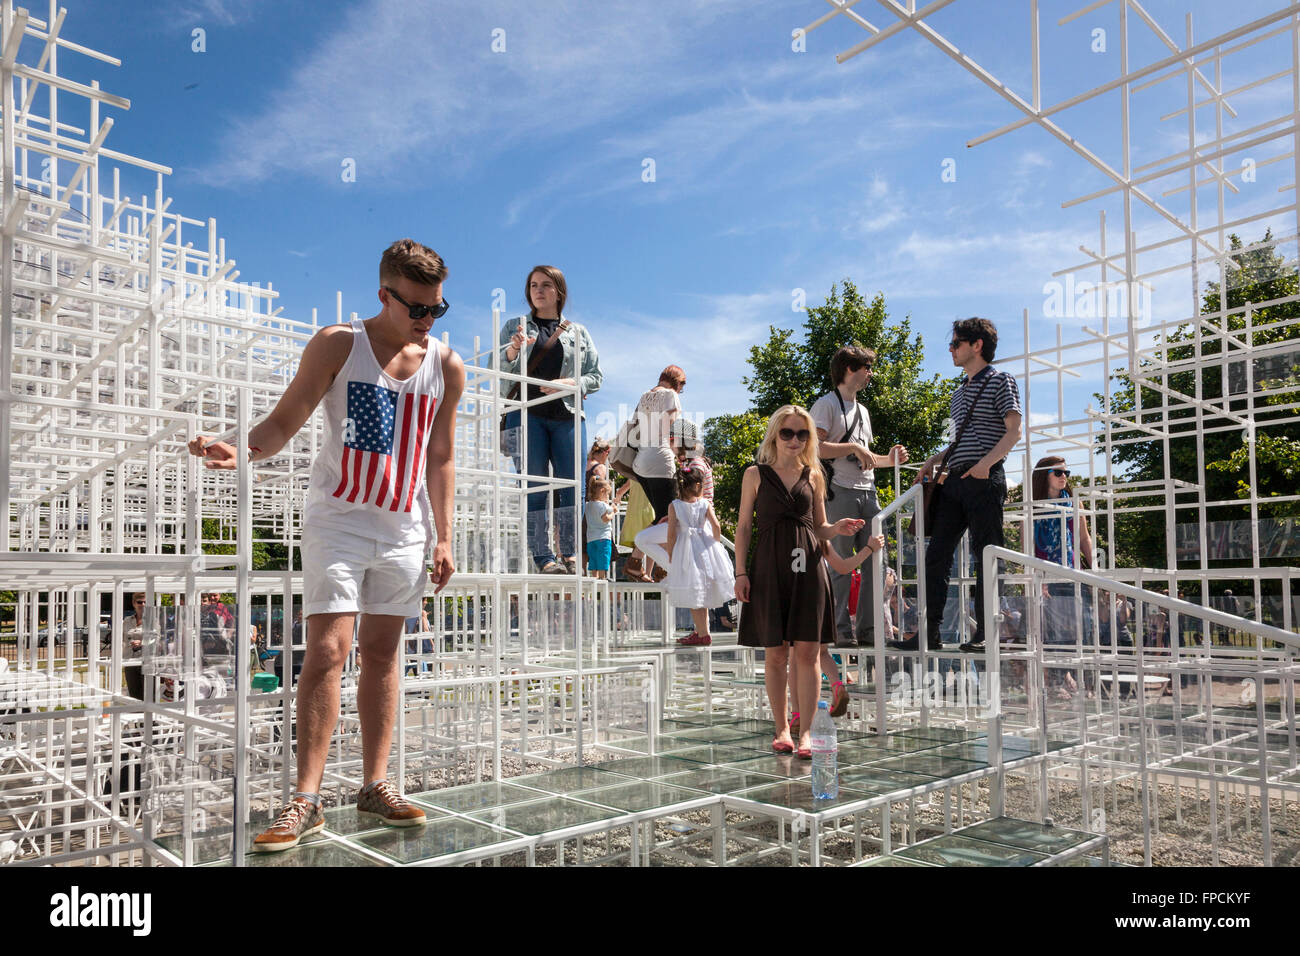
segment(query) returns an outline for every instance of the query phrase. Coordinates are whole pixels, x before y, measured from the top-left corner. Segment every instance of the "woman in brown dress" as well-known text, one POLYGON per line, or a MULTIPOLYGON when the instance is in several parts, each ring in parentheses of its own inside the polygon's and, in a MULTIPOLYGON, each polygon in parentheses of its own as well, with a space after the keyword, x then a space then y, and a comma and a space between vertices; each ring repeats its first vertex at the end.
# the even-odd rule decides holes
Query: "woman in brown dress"
MULTIPOLYGON (((820 689, 819 657, 822 644, 833 643, 832 598, 828 576, 821 558, 821 541, 858 532, 864 522, 846 517, 832 525, 825 520, 823 476, 817 460, 817 434, 810 414, 800 406, 786 405, 773 414, 758 454, 758 464, 747 469, 743 477, 736 541, 736 597, 747 605, 740 619, 739 641, 742 645, 765 648, 765 683, 775 723, 774 751, 787 753, 794 749, 786 707, 786 680, 791 644, 797 661, 795 703, 801 713, 814 713, 820 689), (746 566, 756 509, 757 537, 751 572, 746 566)), ((810 719, 800 727, 797 756, 810 758, 810 719)))

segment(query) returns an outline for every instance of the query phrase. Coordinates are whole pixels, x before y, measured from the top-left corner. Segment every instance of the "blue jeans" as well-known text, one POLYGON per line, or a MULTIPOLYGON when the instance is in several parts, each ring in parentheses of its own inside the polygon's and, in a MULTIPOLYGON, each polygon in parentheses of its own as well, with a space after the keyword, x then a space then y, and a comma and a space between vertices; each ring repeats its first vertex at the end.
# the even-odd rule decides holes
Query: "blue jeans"
MULTIPOLYGON (((573 418, 549 419, 532 414, 528 415, 527 438, 528 461, 526 469, 521 461, 520 412, 509 412, 505 418, 506 444, 519 472, 539 476, 551 475, 556 478, 571 479, 575 476, 575 429, 573 418)), ((527 530, 530 553, 538 568, 556 559, 547 522, 547 496, 544 489, 527 494, 527 530)), ((572 488, 565 487, 553 491, 554 506, 560 550, 566 556, 577 556, 576 546, 574 494, 572 488)), ((581 447, 586 448, 585 421, 582 426, 581 447)), ((529 482, 530 489, 541 482, 529 482)))

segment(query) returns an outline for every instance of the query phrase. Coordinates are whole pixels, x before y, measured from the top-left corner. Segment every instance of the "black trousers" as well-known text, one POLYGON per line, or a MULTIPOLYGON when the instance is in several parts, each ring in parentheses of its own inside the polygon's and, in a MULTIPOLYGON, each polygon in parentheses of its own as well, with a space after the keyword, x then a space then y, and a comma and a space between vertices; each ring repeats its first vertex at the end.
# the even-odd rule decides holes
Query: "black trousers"
POLYGON ((666 516, 669 508, 676 495, 676 481, 672 478, 643 477, 638 475, 637 479, 640 483, 654 511, 654 519, 656 523, 666 516))
POLYGON ((971 547, 976 563, 975 616, 977 624, 973 640, 977 643, 983 640, 984 603, 982 552, 987 545, 1003 546, 1003 505, 1006 495, 1005 473, 1001 464, 992 468, 988 479, 960 478, 970 465, 953 468, 948 478, 939 488, 934 523, 926 548, 926 599, 928 636, 937 641, 942 623, 954 556, 962 534, 970 530, 971 547))

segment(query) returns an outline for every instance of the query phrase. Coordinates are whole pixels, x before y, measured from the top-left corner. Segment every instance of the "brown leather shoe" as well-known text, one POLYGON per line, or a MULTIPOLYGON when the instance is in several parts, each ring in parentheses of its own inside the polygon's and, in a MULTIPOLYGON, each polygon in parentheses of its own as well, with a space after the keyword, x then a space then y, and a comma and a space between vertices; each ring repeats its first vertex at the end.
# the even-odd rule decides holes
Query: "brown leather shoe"
POLYGON ((307 800, 293 800, 285 806, 272 826, 255 837, 252 848, 256 852, 276 852, 290 849, 298 845, 302 838, 319 832, 325 828, 324 811, 307 800))
POLYGON ((657 565, 651 574, 651 579, 653 583, 659 583, 665 579, 668 575, 668 571, 661 566, 657 565))
POLYGON ((359 794, 357 808, 359 817, 374 819, 387 825, 399 827, 417 826, 425 824, 427 820, 425 812, 421 809, 412 805, 404 799, 395 786, 385 780, 374 782, 363 789, 359 794))

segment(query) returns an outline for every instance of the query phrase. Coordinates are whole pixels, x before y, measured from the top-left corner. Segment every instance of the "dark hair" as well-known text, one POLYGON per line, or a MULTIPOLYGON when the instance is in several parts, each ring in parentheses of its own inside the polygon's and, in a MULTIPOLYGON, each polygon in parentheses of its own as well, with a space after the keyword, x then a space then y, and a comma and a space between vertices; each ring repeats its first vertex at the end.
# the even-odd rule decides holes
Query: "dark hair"
POLYGON ((1039 460, 1035 465, 1031 481, 1031 501, 1049 501, 1049 474, 1054 467, 1065 464, 1065 460, 1059 456, 1048 456, 1039 460))
POLYGON ((875 362, 877 355, 873 349, 855 343, 841 347, 835 352, 830 363, 830 375, 832 386, 839 386, 850 370, 856 370, 864 366, 875 362))
POLYGON ((532 276, 539 272, 547 276, 555 285, 557 293, 557 304, 556 311, 558 316, 562 316, 567 299, 567 285, 562 271, 556 267, 548 265, 537 265, 530 270, 525 281, 525 301, 528 306, 530 315, 535 317, 536 311, 531 299, 530 285, 532 276))
POLYGON ((386 249, 381 258, 379 274, 381 285, 389 284, 401 277, 419 284, 432 286, 441 283, 447 277, 447 269, 442 259, 434 250, 411 239, 407 238, 395 241, 386 249))
POLYGON ((663 369, 658 380, 658 384, 666 385, 676 390, 680 388, 686 381, 685 371, 676 365, 669 365, 663 369))
POLYGON ((680 467, 677 474, 678 492, 678 498, 683 497, 689 491, 694 494, 698 495, 702 492, 704 481, 704 472, 689 461, 680 467))
POLYGON ((998 339, 996 329, 992 322, 986 318, 973 317, 965 319, 953 321, 953 334, 955 338, 971 343, 982 342, 981 357, 987 362, 992 362, 995 356, 998 339))

